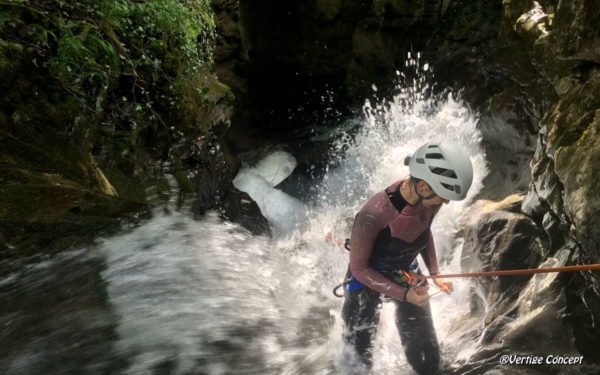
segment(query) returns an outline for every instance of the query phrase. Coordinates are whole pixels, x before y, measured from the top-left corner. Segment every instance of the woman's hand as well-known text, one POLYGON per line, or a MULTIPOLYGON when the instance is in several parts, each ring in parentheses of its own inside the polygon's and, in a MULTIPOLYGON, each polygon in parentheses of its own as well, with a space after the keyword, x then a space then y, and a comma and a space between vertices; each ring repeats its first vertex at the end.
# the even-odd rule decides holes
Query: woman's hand
POLYGON ((422 307, 426 305, 429 300, 429 296, 428 291, 429 287, 427 286, 420 287, 410 288, 406 295, 406 301, 422 307))
POLYGON ((433 281, 436 286, 442 291, 446 292, 447 294, 451 294, 453 291, 453 287, 452 282, 446 281, 446 279, 442 278, 433 278, 433 281))

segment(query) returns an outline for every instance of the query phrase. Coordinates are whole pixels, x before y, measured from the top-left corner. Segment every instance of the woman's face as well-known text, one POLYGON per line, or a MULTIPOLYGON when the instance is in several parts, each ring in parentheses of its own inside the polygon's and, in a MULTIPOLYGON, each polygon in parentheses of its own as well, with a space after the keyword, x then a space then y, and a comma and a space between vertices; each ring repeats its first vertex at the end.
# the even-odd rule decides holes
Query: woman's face
MULTIPOLYGON (((423 206, 428 207, 438 206, 442 204, 447 204, 449 201, 438 196, 434 195, 431 199, 423 199, 422 202, 423 206)), ((435 194, 429 185, 429 184, 422 180, 417 183, 417 189, 420 195, 426 197, 435 194)))

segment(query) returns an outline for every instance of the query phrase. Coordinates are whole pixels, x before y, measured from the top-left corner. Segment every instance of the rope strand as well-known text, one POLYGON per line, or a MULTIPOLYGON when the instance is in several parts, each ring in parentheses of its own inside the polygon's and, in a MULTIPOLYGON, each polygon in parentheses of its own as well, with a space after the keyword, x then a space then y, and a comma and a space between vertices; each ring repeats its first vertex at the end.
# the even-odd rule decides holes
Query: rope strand
POLYGON ((424 277, 429 279, 442 278, 462 278, 477 277, 500 276, 506 276, 525 275, 541 273, 566 272, 571 272, 591 270, 595 270, 600 271, 600 263, 595 264, 585 265, 577 265, 558 267, 527 269, 505 270, 496 271, 478 272, 465 273, 428 275, 424 277))

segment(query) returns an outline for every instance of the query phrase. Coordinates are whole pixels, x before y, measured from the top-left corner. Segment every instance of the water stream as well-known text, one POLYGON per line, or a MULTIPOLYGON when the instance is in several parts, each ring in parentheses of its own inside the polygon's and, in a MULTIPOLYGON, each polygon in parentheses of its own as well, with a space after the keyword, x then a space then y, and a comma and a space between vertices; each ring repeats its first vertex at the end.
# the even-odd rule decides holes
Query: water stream
MULTIPOLYGON (((352 372, 341 338, 341 301, 330 292, 344 275, 348 258, 346 251, 324 237, 330 232, 334 239, 345 239, 354 215, 368 197, 409 172, 401 161, 429 139, 452 139, 466 146, 475 167, 474 184, 466 200, 445 205, 432 224, 442 271, 459 271, 461 244, 454 240, 458 216, 478 191, 487 172, 475 115, 451 95, 430 100, 424 96, 427 88, 424 77, 406 83, 399 72, 400 82, 397 95, 392 101, 366 102, 360 132, 339 136, 332 151, 332 162, 321 181, 310 187, 318 194, 307 204, 275 188, 295 167, 294 156, 281 150, 271 153, 257 165, 245 165, 234 183, 252 195, 275 230, 272 238, 252 235, 238 225, 220 221, 215 212, 195 221, 185 208, 176 210, 174 201, 154 214, 152 219, 115 237, 98 239, 96 245, 51 256, 30 258, 0 279, 0 319, 1 337, 0 372, 10 374, 108 374, 335 374, 352 372)), ((467 358, 480 349, 477 339, 464 337, 482 325, 481 319, 467 319, 470 281, 457 280, 453 295, 438 294, 431 300, 437 333, 447 365, 467 358)), ((410 373, 393 323, 393 305, 384 305, 374 353, 376 374, 410 373)), ((411 68, 426 71, 416 59, 408 61, 411 68)))

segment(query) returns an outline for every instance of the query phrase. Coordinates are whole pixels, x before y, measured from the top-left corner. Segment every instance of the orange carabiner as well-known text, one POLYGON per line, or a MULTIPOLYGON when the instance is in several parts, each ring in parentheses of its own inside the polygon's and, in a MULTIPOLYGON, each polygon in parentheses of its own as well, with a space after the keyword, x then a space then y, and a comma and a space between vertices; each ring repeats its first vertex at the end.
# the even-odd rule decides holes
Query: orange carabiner
POLYGON ((413 273, 408 271, 402 270, 402 272, 405 278, 410 287, 414 287, 418 285, 419 281, 419 279, 417 275, 413 273))

